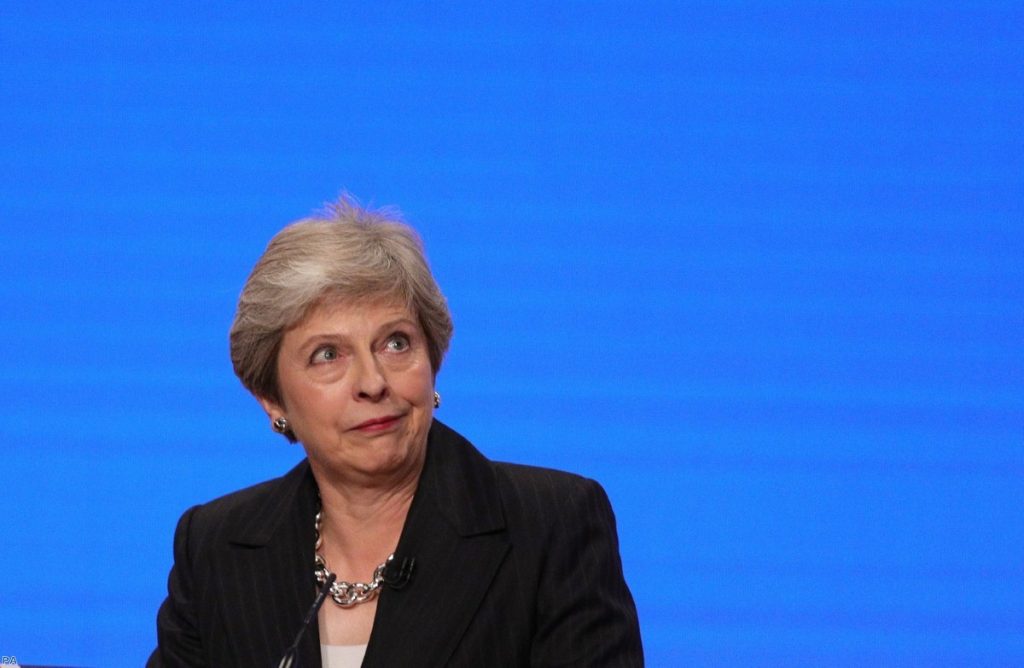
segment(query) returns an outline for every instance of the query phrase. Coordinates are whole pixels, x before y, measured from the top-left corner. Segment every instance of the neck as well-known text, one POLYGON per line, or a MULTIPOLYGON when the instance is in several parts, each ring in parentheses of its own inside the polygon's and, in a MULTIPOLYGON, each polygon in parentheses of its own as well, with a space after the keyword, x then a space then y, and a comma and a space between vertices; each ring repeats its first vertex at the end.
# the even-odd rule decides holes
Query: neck
POLYGON ((321 534, 327 555, 333 555, 333 560, 354 566, 371 563, 377 564, 395 550, 418 484, 419 470, 401 480, 385 486, 362 486, 349 483, 343 484, 320 475, 313 469, 320 489, 322 512, 321 534))

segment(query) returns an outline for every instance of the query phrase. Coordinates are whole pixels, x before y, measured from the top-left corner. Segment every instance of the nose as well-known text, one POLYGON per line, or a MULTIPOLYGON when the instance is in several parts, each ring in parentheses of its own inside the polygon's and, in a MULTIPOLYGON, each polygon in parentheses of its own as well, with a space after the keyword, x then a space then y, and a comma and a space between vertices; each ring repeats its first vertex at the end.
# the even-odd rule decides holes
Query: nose
POLYGON ((388 383, 378 360, 372 353, 366 352, 361 355, 357 355, 353 365, 354 376, 353 381, 353 392, 358 399, 376 402, 385 398, 388 393, 388 383))

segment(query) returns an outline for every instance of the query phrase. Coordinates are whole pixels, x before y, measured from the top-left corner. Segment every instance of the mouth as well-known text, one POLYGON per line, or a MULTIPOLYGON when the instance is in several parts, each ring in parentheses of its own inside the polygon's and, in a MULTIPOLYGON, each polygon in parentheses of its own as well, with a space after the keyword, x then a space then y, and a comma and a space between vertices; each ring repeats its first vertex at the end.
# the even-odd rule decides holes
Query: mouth
POLYGON ((399 414, 370 419, 363 422, 351 428, 353 431, 372 432, 384 431, 393 427, 403 416, 399 414))

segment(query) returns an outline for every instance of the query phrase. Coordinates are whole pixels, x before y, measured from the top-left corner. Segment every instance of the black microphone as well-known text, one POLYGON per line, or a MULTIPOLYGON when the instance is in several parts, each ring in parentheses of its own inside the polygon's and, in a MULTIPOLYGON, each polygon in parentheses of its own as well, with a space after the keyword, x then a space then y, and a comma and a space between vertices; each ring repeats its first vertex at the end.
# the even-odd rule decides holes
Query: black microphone
POLYGON ((382 574, 382 581, 393 589, 401 589, 409 583, 415 563, 415 557, 409 556, 397 557, 387 563, 382 574))
POLYGON ((330 573, 318 592, 317 596, 312 606, 304 618, 302 625, 293 643, 286 651, 279 663, 277 668, 298 668, 298 648, 301 640, 307 628, 316 617, 332 586, 336 579, 336 574, 330 573))

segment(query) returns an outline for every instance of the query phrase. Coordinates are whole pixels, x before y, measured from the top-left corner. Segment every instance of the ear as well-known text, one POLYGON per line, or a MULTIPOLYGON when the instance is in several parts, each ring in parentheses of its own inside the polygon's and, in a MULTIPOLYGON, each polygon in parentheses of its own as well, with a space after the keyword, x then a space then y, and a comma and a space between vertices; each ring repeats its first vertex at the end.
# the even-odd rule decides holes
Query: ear
POLYGON ((280 404, 274 400, 263 396, 258 396, 257 399, 270 419, 273 420, 278 417, 286 416, 285 410, 282 404, 280 404))

